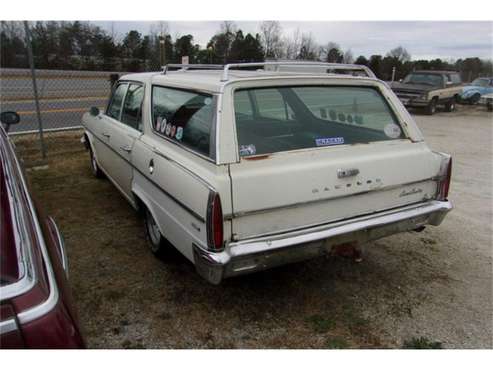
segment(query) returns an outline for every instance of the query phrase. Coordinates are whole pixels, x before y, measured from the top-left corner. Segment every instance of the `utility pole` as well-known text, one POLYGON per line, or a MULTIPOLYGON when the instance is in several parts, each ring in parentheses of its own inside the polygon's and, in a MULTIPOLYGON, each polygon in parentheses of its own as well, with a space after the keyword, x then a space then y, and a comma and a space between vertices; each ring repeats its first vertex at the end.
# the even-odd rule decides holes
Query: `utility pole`
POLYGON ((43 128, 40 110, 36 79, 36 75, 35 71, 33 55, 32 49, 30 32, 28 22, 24 21, 25 36, 28 55, 29 64, 30 66, 32 79, 34 98, 37 117, 40 141, 40 145, 41 149, 42 157, 44 160, 46 157, 46 150, 44 142, 43 132, 43 128))
POLYGON ((163 67, 164 65, 164 53, 163 51, 165 46, 165 42, 161 35, 160 37, 159 35, 159 52, 160 66, 163 67))

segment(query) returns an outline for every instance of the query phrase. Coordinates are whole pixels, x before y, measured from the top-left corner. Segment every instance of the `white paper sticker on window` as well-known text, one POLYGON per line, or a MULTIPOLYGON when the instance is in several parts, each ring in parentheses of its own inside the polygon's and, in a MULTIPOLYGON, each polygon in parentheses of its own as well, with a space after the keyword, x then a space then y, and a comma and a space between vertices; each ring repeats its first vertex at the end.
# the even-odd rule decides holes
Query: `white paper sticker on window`
POLYGON ((399 126, 395 124, 391 123, 393 124, 388 124, 384 127, 384 131, 387 137, 394 139, 401 137, 401 130, 399 126))

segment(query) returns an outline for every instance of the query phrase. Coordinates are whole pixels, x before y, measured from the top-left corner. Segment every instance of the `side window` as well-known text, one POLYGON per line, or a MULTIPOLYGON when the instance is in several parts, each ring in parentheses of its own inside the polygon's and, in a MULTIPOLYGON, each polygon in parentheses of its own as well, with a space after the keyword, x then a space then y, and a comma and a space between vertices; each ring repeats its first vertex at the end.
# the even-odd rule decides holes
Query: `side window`
POLYGON ((144 96, 144 85, 131 83, 128 88, 124 103, 123 108, 121 119, 123 123, 130 126, 137 130, 142 131, 142 103, 144 96))
POLYGON ((152 90, 152 120, 154 130, 170 139, 190 148, 199 153, 214 159, 215 152, 213 143, 214 141, 214 122, 215 100, 212 95, 189 91, 180 90, 158 86, 154 86, 152 90))
POLYGON ((114 91, 109 105, 106 113, 108 116, 118 120, 120 119, 120 114, 122 106, 122 104, 128 84, 124 83, 122 83, 117 86, 114 91))
POLYGON ((451 75, 451 80, 453 84, 459 84, 461 83, 461 79, 459 74, 457 73, 451 75))
POLYGON ((255 100, 259 116, 263 118, 268 118, 286 121, 292 119, 294 115, 292 110, 283 97, 278 89, 272 88, 268 88, 264 89, 259 89, 254 92, 255 100))

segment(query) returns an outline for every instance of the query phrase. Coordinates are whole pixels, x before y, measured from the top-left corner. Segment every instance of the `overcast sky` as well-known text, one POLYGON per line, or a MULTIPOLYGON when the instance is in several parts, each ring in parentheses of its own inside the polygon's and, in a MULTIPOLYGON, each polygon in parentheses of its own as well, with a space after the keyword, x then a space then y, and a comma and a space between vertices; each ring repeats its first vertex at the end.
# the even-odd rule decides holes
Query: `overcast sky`
MULTIPOLYGON (((452 22, 446 21, 398 21, 394 22, 376 21, 349 21, 343 22, 329 21, 325 22, 287 21, 280 21, 284 34, 290 35, 298 28, 303 32, 311 32, 318 43, 323 45, 330 41, 337 42, 343 50, 351 49, 354 56, 363 55, 368 57, 374 54, 384 54, 396 46, 401 45, 409 51, 413 59, 427 58, 436 58, 455 59, 476 56, 483 58, 493 58, 493 22, 456 21, 452 22)), ((171 36, 190 34, 194 35, 194 42, 204 46, 213 35, 219 30, 221 21, 168 21, 171 36)), ((112 25, 117 35, 121 37, 130 30, 135 29, 144 34, 148 33, 155 22, 143 21, 124 21, 104 22, 93 22, 105 29, 110 30, 112 25)), ((245 32, 258 32, 260 21, 235 21, 238 27, 245 32)))

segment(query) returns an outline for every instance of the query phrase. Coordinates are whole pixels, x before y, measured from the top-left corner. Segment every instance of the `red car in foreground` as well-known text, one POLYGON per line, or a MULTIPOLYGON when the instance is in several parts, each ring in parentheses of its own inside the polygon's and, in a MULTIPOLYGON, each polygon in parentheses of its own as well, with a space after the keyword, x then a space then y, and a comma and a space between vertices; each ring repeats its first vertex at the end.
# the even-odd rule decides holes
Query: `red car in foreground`
MULTIPOLYGON (((77 313, 74 306, 67 277, 67 257, 62 236, 52 218, 44 216, 31 197, 24 174, 4 128, 0 124, 0 348, 84 348, 85 344, 79 328, 77 313)), ((19 116, 13 112, 2 112, 0 120, 8 126, 19 122, 19 116)))

